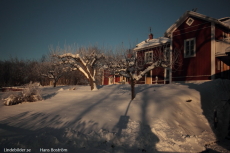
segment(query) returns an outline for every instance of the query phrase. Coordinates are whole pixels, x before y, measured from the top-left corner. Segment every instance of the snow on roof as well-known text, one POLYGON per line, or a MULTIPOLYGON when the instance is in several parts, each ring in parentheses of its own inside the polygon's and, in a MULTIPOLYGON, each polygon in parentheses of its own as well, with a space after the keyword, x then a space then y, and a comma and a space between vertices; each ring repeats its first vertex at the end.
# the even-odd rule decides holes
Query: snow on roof
POLYGON ((139 50, 139 49, 151 47, 156 46, 158 45, 167 43, 171 41, 169 38, 163 37, 158 37, 160 38, 152 39, 145 39, 147 40, 140 42, 142 43, 137 44, 135 48, 133 49, 135 50, 139 50))
POLYGON ((218 20, 228 26, 230 26, 230 17, 225 17, 218 20))

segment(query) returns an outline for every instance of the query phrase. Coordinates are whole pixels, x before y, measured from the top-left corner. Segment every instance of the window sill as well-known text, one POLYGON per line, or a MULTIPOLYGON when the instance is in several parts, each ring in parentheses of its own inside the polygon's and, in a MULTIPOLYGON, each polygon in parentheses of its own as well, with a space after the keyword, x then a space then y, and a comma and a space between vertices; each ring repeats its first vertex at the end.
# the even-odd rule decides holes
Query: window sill
POLYGON ((187 58, 196 57, 196 55, 191 55, 187 56, 184 56, 184 58, 187 58))

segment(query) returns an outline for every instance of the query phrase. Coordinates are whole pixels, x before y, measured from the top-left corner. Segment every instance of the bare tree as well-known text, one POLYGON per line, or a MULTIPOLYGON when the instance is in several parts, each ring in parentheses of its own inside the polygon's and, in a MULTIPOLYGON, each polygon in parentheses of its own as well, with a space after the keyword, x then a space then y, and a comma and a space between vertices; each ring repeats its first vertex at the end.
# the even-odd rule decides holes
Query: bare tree
POLYGON ((54 53, 53 56, 58 58, 59 59, 60 59, 59 65, 60 64, 66 65, 64 66, 72 71, 77 70, 78 70, 88 79, 91 87, 91 90, 97 90, 96 79, 95 80, 96 74, 96 70, 97 72, 98 68, 103 66, 104 65, 100 62, 102 61, 104 57, 100 50, 96 47, 80 48, 76 49, 76 53, 75 54, 71 53, 75 51, 74 50, 73 47, 69 46, 68 46, 63 49, 61 49, 58 47, 54 50, 55 49, 51 49, 54 53), (61 52, 59 51, 63 52, 64 51, 66 53, 59 55, 61 54, 56 54, 55 52, 61 52))
POLYGON ((106 64, 108 69, 113 73, 118 73, 123 76, 129 78, 131 87, 131 99, 135 99, 135 84, 148 72, 154 69, 159 67, 163 68, 178 67, 181 65, 181 60, 179 54, 179 50, 175 49, 170 55, 169 44, 167 45, 162 45, 155 48, 154 48, 152 53, 146 59, 145 53, 140 51, 138 52, 134 50, 128 50, 122 49, 118 52, 114 53, 110 52, 106 57, 107 61, 106 64))
POLYGON ((40 72, 41 76, 46 77, 53 81, 53 87, 56 87, 58 80, 68 71, 63 65, 59 63, 59 61, 50 54, 47 59, 43 61, 40 65, 40 72))

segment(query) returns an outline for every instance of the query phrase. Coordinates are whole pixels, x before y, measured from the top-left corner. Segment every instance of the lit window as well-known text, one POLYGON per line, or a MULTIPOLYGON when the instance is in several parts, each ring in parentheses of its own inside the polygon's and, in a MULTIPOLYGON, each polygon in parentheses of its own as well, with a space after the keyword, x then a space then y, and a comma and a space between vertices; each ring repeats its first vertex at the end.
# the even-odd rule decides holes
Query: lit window
POLYGON ((191 26, 194 21, 194 19, 190 18, 186 21, 187 26, 188 25, 191 26))
POLYGON ((197 56, 196 55, 196 39, 194 38, 190 38, 192 39, 188 39, 184 40, 184 58, 193 57, 197 56))
POLYGON ((149 52, 145 52, 145 62, 148 63, 152 62, 153 60, 153 51, 147 51, 149 52))

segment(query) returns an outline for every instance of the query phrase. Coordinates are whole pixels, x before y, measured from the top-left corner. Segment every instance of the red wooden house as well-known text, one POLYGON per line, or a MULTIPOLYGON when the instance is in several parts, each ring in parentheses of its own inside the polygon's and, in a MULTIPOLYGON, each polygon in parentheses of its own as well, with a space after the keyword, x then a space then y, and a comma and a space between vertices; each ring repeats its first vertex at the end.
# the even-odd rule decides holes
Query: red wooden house
MULTIPOLYGON (((154 58, 156 52, 159 53, 159 51, 163 51, 165 53, 169 52, 170 48, 170 44, 171 40, 170 39, 166 37, 162 37, 155 39, 153 38, 153 34, 149 33, 149 38, 136 45, 135 49, 134 47, 134 52, 135 50, 137 54, 136 55, 140 57, 136 59, 141 59, 141 60, 147 67, 148 63, 150 64, 153 62, 154 58)), ((160 68, 156 68, 147 73, 142 79, 137 82, 140 84, 159 84, 157 83, 163 84, 167 83, 169 80, 167 72, 169 70, 162 68, 158 67, 160 68)))
POLYGON ((128 79, 126 77, 122 76, 121 76, 118 74, 111 74, 109 70, 107 69, 105 69, 103 73, 104 73, 102 83, 104 85, 119 84, 128 83, 128 79))
POLYGON ((148 39, 140 43, 133 49, 137 51, 137 55, 141 55, 145 54, 145 59, 151 58, 152 54, 157 47, 166 46, 170 47, 165 49, 170 53, 172 59, 172 54, 169 52, 173 52, 175 48, 180 49, 180 54, 182 61, 182 65, 179 69, 175 70, 174 68, 165 69, 159 68, 153 70, 142 79, 139 83, 151 84, 156 83, 165 83, 173 81, 187 81, 212 80, 216 78, 230 78, 230 18, 228 17, 217 19, 209 17, 193 11, 187 11, 184 15, 177 20, 165 33, 163 37, 157 39, 153 39, 151 33, 148 39), (158 79, 155 79, 157 75, 158 79))

